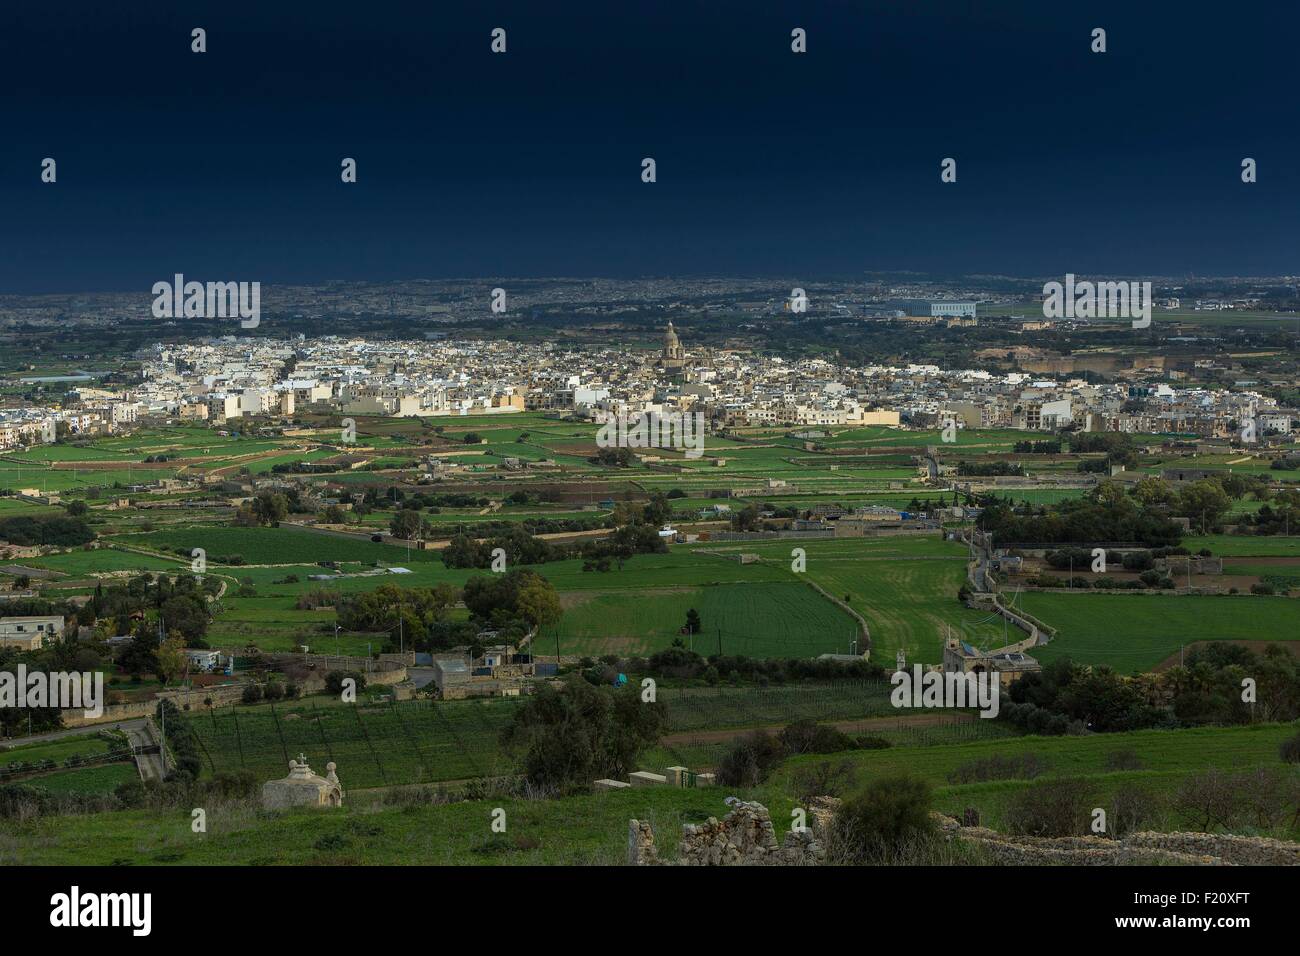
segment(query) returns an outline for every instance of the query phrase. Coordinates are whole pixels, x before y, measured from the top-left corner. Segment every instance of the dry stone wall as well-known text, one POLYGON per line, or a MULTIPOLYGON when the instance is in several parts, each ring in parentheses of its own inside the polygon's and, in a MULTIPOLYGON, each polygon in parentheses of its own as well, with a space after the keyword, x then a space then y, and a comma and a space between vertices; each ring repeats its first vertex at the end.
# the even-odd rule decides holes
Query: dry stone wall
POLYGON ((997 862, 1013 865, 1142 865, 1165 864, 1190 865, 1300 865, 1300 843, 1228 834, 1139 832, 1117 839, 1094 836, 1048 838, 1007 835, 981 827, 963 827, 955 819, 935 813, 934 818, 946 836, 976 844, 997 862))
MULTIPOLYGON (((940 813, 931 814, 944 838, 972 843, 996 864, 1098 866, 1168 864, 1206 866, 1243 865, 1300 865, 1300 843, 1227 834, 1138 832, 1119 839, 1094 836, 1051 838, 1007 835, 982 827, 967 827, 940 813)), ((738 866, 747 865, 819 865, 825 862, 824 837, 840 801, 826 796, 809 801, 809 828, 790 832, 778 843, 768 809, 761 804, 730 798, 725 801, 732 809, 721 820, 711 817, 703 824, 684 826, 675 861, 661 858, 651 823, 634 819, 628 822, 628 862, 632 865, 738 866)))

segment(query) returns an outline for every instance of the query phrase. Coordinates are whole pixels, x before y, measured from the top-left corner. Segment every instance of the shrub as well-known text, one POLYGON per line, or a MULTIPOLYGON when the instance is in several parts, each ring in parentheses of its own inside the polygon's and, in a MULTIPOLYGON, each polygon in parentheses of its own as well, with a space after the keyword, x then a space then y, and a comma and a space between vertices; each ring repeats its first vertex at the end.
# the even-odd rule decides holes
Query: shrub
POLYGON ((1124 554, 1122 561, 1122 566, 1125 570, 1136 571, 1144 571, 1153 568, 1153 559, 1150 551, 1139 551, 1124 554))
POLYGON ((1281 760, 1288 763, 1300 763, 1300 732, 1295 735, 1287 739, 1280 745, 1279 752, 1281 760))
POLYGON ((800 720, 786 726, 779 735, 780 742, 786 752, 791 755, 806 754, 824 754, 856 749, 854 739, 833 727, 816 723, 810 720, 800 720))
POLYGON ((344 690, 344 682, 351 678, 355 683, 355 688, 358 693, 366 688, 366 677, 359 671, 345 671, 333 670, 326 675, 325 684, 326 689, 330 694, 341 695, 344 690))
POLYGON ((1158 815, 1161 805, 1159 798, 1154 794, 1142 788, 1131 786, 1122 786, 1114 792, 1107 820, 1108 834, 1119 839, 1150 824, 1158 815))
POLYGON ((260 793, 260 784, 257 775, 251 770, 241 769, 233 771, 225 771, 215 774, 212 779, 204 783, 205 791, 215 796, 228 799, 252 799, 260 793))
POLYGON ((1201 830, 1207 832, 1217 827, 1227 827, 1237 814, 1240 806, 1240 798, 1230 775, 1212 767, 1204 771, 1187 775, 1174 797, 1173 806, 1201 830))
POLYGON ((1106 755, 1104 766, 1107 771, 1133 771, 1143 769, 1144 765, 1136 752, 1130 749, 1111 751, 1106 755))
POLYGON ((934 837, 935 829, 930 813, 932 794, 929 784, 918 778, 904 775, 875 780, 860 793, 845 800, 836 813, 827 842, 828 859, 837 864, 854 863, 861 864, 899 853, 917 841, 927 842, 934 837))
POLYGON ((1300 812, 1297 802, 1300 797, 1300 786, 1289 772, 1270 767, 1257 767, 1233 775, 1235 788, 1238 794, 1241 814, 1248 823, 1261 830, 1270 830, 1291 817, 1293 812, 1300 812))
POLYGON ((792 778, 792 784, 795 795, 802 803, 806 804, 816 797, 823 796, 839 797, 853 782, 853 766, 848 760, 835 763, 828 761, 822 761, 818 763, 798 768, 792 778))
POLYGON ((1040 837, 1060 837, 1081 835, 1088 832, 1089 810, 1083 788, 1077 780, 1052 780, 1016 791, 1007 804, 1006 816, 1010 833, 1040 837))
POLYGON ((1046 771, 1048 763, 1037 754, 1025 753, 1011 757, 997 755, 976 759, 962 764, 947 776, 950 784, 962 784, 1012 779, 1034 779, 1046 771))
POLYGON ((779 741, 766 732, 756 731, 738 741, 720 762, 717 771, 717 781, 720 785, 735 787, 754 787, 762 783, 785 756, 783 748, 779 741))

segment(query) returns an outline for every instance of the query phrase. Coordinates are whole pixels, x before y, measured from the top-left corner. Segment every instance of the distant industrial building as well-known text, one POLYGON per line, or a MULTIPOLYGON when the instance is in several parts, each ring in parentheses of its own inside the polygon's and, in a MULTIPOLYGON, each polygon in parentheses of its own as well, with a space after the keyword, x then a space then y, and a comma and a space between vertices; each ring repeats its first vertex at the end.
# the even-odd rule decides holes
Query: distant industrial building
POLYGON ((976 318, 977 304, 973 301, 939 300, 908 300, 905 304, 905 311, 907 315, 923 317, 942 318, 976 318))

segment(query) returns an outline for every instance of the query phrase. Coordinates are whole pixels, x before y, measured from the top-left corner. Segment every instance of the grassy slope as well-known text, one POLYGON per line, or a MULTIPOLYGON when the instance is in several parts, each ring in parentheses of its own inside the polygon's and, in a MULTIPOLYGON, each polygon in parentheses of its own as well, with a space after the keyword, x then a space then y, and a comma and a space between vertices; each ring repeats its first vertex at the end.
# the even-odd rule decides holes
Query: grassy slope
MULTIPOLYGON (((265 815, 243 808, 209 807, 207 834, 191 833, 189 809, 153 814, 143 811, 51 818, 33 822, 0 821, 0 863, 110 865, 116 863, 211 865, 238 864, 507 864, 620 863, 624 858, 628 818, 647 820, 654 826, 661 850, 671 855, 683 824, 724 814, 723 797, 734 795, 763 801, 771 810, 778 837, 788 828, 793 801, 789 782, 799 767, 829 758, 807 756, 791 762, 755 792, 718 788, 691 790, 641 789, 534 802, 500 799, 408 808, 376 808, 352 794, 341 812, 297 811, 265 815), (492 811, 499 806, 506 811, 507 829, 504 841, 491 834, 492 811), (535 847, 517 848, 515 839, 538 841, 535 847)), ((1050 760, 1053 774, 1078 778, 1101 806, 1118 785, 1128 783, 1168 792, 1190 770, 1211 766, 1277 766, 1276 745, 1296 728, 1267 724, 1262 726, 1054 738, 1023 738, 954 745, 857 752, 830 758, 852 762, 859 782, 907 769, 936 784, 936 806, 951 813, 973 805, 984 820, 998 826, 1007 798, 1026 783, 1015 781, 949 787, 946 776, 957 766, 976 757, 1030 751, 1050 760), (1106 754, 1118 750, 1134 750, 1147 769, 1115 773, 1104 772, 1106 754)), ((1171 816, 1163 822, 1175 827, 1183 822, 1171 816)), ((347 787, 347 769, 339 768, 347 787)))

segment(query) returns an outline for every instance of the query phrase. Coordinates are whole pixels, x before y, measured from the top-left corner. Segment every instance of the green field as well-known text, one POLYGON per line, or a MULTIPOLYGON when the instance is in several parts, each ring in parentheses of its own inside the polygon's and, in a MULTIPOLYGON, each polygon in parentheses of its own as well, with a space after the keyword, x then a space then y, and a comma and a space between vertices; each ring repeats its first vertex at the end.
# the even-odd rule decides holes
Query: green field
MULTIPOLYGON (((777 583, 722 584, 701 588, 664 588, 631 592, 587 592, 565 596, 566 611, 559 626, 561 654, 608 654, 643 655, 670 645, 685 622, 688 609, 695 608, 702 618, 702 633, 689 637, 688 643, 702 654, 722 653, 761 657, 808 657, 823 653, 847 653, 858 628, 852 618, 805 584, 793 581, 777 583)), ((538 647, 549 653, 554 639, 544 635, 538 647)))
POLYGON ((1143 672, 1179 652, 1179 647, 1199 641, 1300 641, 1300 602, 1281 597, 1100 593, 1075 594, 1022 592, 1019 605, 1033 615, 1059 629, 1052 643, 1034 649, 1033 655, 1045 663, 1065 656, 1081 664, 1109 665, 1122 674, 1143 672))
MULTIPOLYGON (((1002 812, 1011 796, 1029 781, 1013 780, 952 786, 948 776, 959 767, 981 758, 1034 754, 1048 764, 1042 779, 1067 778, 1074 780, 1102 807, 1118 786, 1134 785, 1165 795, 1176 789, 1189 772, 1212 767, 1227 771, 1261 766, 1283 768, 1278 753, 1281 742, 1298 731, 1295 725, 1265 724, 1248 726, 1138 731, 1129 733, 1055 737, 1021 737, 933 747, 862 751, 836 756, 835 760, 846 759, 853 765, 855 778, 860 782, 904 772, 921 777, 936 787, 936 807, 949 815, 959 816, 966 806, 978 808, 982 822, 997 829, 1007 826, 1002 812), (1140 769, 1128 771, 1107 771, 1107 756, 1122 751, 1136 754, 1140 769)), ((772 786, 786 786, 797 769, 827 758, 801 756, 785 764, 772 786)), ((1174 816, 1165 821, 1169 828, 1183 828, 1189 823, 1174 816)))
POLYGON ((1242 556, 1281 556, 1300 557, 1300 536, 1259 536, 1211 535, 1184 538, 1181 544, 1194 553, 1207 547, 1215 556, 1231 557, 1242 556))
POLYGON ((92 733, 13 747, 0 751, 0 785, 11 779, 5 771, 11 768, 22 775, 13 782, 45 788, 57 793, 108 793, 121 783, 139 778, 135 763, 129 759, 89 766, 66 768, 65 764, 71 757, 94 759, 129 748, 125 741, 115 743, 92 733), (59 769, 31 776, 16 767, 21 764, 35 766, 51 760, 59 769))
POLYGON ((96 734, 86 734, 33 744, 9 747, 0 751, 0 768, 20 763, 37 764, 46 760, 52 760, 60 764, 74 756, 86 757, 108 753, 114 747, 96 734))
POLYGON ((795 547, 806 552, 806 575, 838 600, 848 599, 849 605, 866 619, 872 636, 872 659, 892 666, 898 649, 903 649, 909 661, 940 662, 946 628, 978 644, 1003 644, 1003 625, 984 614, 965 609, 956 598, 965 579, 965 546, 943 540, 936 534, 872 538, 817 539, 794 539, 777 542, 725 542, 707 546, 720 551, 756 553, 794 578, 798 575, 788 571, 795 547))
POLYGON ((178 556, 174 561, 143 554, 106 547, 96 549, 72 551, 24 560, 20 563, 27 566, 58 571, 68 574, 77 575, 99 572, 134 571, 175 571, 182 567, 188 569, 189 561, 178 556))

